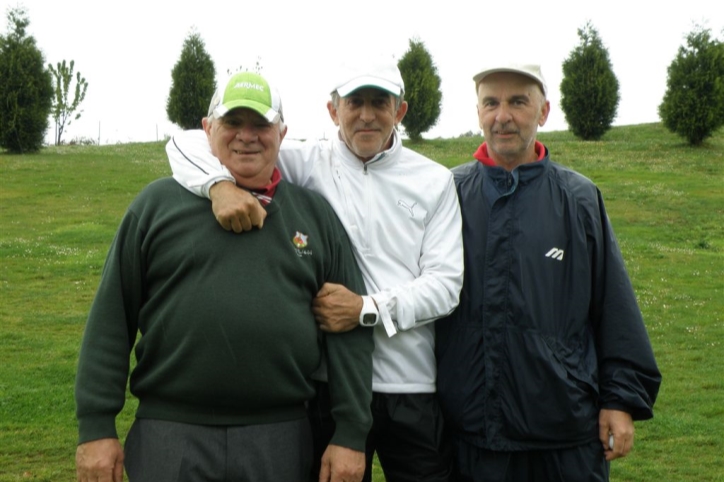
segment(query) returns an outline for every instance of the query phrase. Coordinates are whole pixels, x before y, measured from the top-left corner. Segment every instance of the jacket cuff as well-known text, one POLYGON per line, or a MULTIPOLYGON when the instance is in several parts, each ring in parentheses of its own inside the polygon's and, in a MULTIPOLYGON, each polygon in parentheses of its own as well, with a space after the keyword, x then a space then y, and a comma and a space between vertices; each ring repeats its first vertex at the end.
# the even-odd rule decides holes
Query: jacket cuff
POLYGON ((382 323, 388 336, 391 337, 395 335, 398 331, 397 324, 393 320, 389 311, 387 307, 387 300, 380 294, 378 293, 374 295, 369 296, 374 300, 378 310, 380 320, 382 323))
POLYGON ((206 178, 204 184, 199 187, 203 196, 210 199, 210 190, 212 186, 219 182, 223 181, 227 181, 231 182, 236 185, 236 180, 227 170, 210 176, 206 178))

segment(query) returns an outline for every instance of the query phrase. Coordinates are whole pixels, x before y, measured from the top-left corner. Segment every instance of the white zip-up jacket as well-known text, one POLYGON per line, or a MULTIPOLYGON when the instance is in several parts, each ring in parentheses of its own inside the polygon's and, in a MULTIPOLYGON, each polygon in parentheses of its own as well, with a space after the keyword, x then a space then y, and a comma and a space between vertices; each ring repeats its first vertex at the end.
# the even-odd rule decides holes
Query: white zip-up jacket
MULTIPOLYGON (((373 391, 387 393, 435 393, 436 367, 434 352, 434 328, 430 322, 448 314, 457 306, 462 283, 463 265, 460 209, 452 174, 447 168, 403 146, 395 132, 392 147, 366 162, 359 160, 340 139, 302 142, 285 140, 282 144, 278 165, 285 180, 321 193, 332 206, 348 233, 369 294, 376 302, 382 322, 374 327, 375 349, 373 356, 373 391)), ((205 132, 198 130, 176 134, 166 147, 175 180, 194 193, 208 198, 211 185, 222 180, 234 181, 233 177, 211 152, 205 132)))

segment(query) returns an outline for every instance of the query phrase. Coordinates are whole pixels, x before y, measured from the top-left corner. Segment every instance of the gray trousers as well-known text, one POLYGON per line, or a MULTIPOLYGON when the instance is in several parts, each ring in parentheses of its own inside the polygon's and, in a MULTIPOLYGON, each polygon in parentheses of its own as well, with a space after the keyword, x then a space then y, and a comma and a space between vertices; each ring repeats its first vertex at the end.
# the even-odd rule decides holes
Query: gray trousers
POLYGON ((135 419, 125 443, 125 467, 129 482, 211 482, 308 481, 312 460, 312 440, 308 419, 271 424, 244 426, 204 426, 149 419, 135 419))

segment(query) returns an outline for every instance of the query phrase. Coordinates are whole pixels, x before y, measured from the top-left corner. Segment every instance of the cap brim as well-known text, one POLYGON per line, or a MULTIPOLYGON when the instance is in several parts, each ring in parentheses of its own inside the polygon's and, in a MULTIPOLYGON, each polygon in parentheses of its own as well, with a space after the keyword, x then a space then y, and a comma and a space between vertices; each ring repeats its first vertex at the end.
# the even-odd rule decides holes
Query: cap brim
POLYGON ((495 68, 486 70, 476 74, 473 78, 476 87, 487 76, 497 73, 514 73, 525 76, 535 81, 541 88, 545 96, 547 93, 547 87, 544 81, 524 69, 520 69, 513 67, 503 67, 501 68, 495 68))
POLYGON ((248 108, 258 113, 271 123, 276 123, 279 118, 278 112, 261 103, 249 100, 236 100, 217 106, 214 110, 214 114, 216 118, 222 117, 232 110, 239 108, 248 108))
POLYGON ((480 81, 484 78, 495 73, 507 72, 508 73, 516 73, 533 79, 537 81, 540 81, 529 73, 521 69, 509 68, 497 68, 493 69, 489 69, 479 73, 472 78, 477 85, 480 81))
POLYGON ((401 89, 400 86, 381 78, 370 76, 362 76, 354 79, 336 88, 336 92, 342 97, 345 97, 353 92, 362 88, 376 88, 387 92, 395 96, 399 97, 401 93, 401 89))

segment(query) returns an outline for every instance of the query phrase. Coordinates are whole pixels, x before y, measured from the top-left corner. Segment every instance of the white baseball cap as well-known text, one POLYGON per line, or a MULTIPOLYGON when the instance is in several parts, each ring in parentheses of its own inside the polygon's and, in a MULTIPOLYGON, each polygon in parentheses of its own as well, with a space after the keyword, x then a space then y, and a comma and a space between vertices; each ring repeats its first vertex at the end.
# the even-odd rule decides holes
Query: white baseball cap
POLYGON ((398 97, 404 93, 404 82, 397 64, 391 57, 389 60, 385 59, 363 60, 358 61, 346 65, 341 68, 337 76, 338 80, 331 92, 337 92, 341 97, 345 97, 358 89, 366 87, 378 88, 398 97))
POLYGON ((545 80, 542 73, 540 65, 530 64, 518 64, 512 63, 510 64, 503 64, 491 66, 477 73, 473 78, 476 89, 482 80, 489 75, 501 72, 507 72, 520 74, 533 79, 540 85, 544 95, 547 95, 547 88, 545 80))

